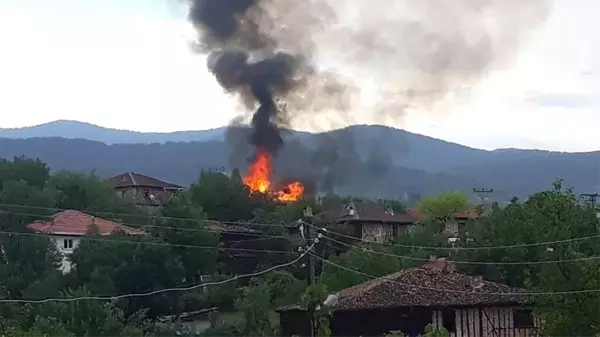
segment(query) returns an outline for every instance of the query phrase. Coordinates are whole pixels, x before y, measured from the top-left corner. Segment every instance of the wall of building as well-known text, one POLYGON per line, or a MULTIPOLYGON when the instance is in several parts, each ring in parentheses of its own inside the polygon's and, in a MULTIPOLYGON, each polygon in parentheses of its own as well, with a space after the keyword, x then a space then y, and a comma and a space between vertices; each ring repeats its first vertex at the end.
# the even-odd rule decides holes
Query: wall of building
MULTIPOLYGON (((450 333, 450 337, 524 337, 539 336, 540 320, 534 317, 532 318, 533 326, 528 327, 518 324, 515 320, 515 311, 524 309, 521 307, 488 307, 484 308, 473 308, 451 309, 454 313, 454 325, 455 331, 450 333)), ((447 326, 448 314, 440 310, 435 310, 432 314, 432 322, 439 326, 447 326)))
POLYGON ((132 199, 136 204, 141 205, 145 205, 149 206, 156 205, 160 205, 166 201, 175 192, 166 191, 162 188, 144 187, 128 187, 126 188, 117 188, 116 190, 118 196, 125 197, 132 199), (154 196, 154 201, 150 198, 150 194, 154 196))
POLYGON ((58 253, 62 256, 60 270, 64 273, 68 273, 71 269, 71 263, 69 257, 69 255, 73 253, 74 249, 78 246, 80 242, 80 238, 76 236, 53 236, 53 237, 58 253))
POLYGON ((381 242, 379 243, 389 242, 393 241, 394 237, 394 226, 390 224, 374 223, 364 223, 362 226, 362 233, 361 237, 363 241, 381 242))

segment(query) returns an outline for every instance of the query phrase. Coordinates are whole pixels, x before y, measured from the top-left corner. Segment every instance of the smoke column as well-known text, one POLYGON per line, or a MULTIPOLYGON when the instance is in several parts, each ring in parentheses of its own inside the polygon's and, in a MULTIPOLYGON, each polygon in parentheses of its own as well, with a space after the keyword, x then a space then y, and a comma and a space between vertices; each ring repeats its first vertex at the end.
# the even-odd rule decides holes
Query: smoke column
MULTIPOLYGON (((240 100, 247 112, 251 113, 249 142, 256 149, 263 149, 276 156, 283 144, 280 128, 285 127, 309 126, 318 129, 351 124, 356 119, 382 123, 399 122, 407 109, 424 107, 424 111, 450 94, 467 90, 493 70, 510 63, 522 44, 539 24, 543 23, 551 8, 549 0, 326 0, 190 0, 190 19, 199 32, 198 48, 209 56, 208 67, 225 90, 240 100)), ((343 158, 336 150, 336 143, 328 143, 321 154, 330 159, 321 161, 342 170, 353 156, 343 158)), ((320 156, 318 147, 312 157, 320 156)))

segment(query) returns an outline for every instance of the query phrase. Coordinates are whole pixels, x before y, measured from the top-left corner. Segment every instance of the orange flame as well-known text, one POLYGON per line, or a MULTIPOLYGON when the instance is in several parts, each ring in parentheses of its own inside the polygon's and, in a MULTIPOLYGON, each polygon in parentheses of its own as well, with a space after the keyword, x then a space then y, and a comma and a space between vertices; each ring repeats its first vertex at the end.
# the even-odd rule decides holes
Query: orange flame
POLYGON ((246 175, 243 180, 244 184, 249 187, 252 192, 269 193, 270 191, 277 200, 284 202, 291 202, 299 200, 302 196, 304 192, 304 186, 298 181, 286 185, 282 190, 271 192, 270 189, 271 184, 270 180, 272 165, 272 156, 266 151, 260 149, 257 153, 255 162, 251 164, 246 175))

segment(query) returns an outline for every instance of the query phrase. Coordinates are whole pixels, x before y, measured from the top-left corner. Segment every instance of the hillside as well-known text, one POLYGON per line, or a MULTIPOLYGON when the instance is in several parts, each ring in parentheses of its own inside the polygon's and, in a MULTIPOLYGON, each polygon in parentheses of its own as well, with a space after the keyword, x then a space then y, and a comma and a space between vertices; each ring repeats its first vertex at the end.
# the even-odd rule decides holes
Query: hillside
MULTIPOLYGON (((497 198, 504 199, 515 195, 523 196, 550 186, 553 180, 560 177, 579 192, 600 190, 600 152, 582 153, 562 153, 517 149, 490 151, 479 150, 392 128, 377 126, 355 126, 318 135, 291 131, 287 135, 287 146, 279 156, 277 166, 290 175, 316 181, 325 179, 323 170, 337 181, 337 192, 363 195, 399 197, 409 194, 428 194, 450 189, 470 190, 474 187, 493 187, 497 198), (315 155, 321 155, 325 146, 336 152, 326 154, 337 160, 326 164, 332 167, 322 168, 315 164, 315 155)), ((144 173, 182 184, 193 183, 201 169, 237 166, 246 168, 245 155, 234 155, 224 139, 225 129, 156 135, 106 129, 76 122, 58 122, 51 125, 15 130, 0 130, 0 136, 8 133, 30 139, 0 139, 0 157, 23 155, 41 158, 54 169, 67 169, 81 171, 94 171, 103 177, 128 171, 144 173), (63 132, 72 137, 79 135, 89 138, 118 139, 129 139, 129 144, 106 144, 94 140, 54 138, 38 138, 37 135, 52 136, 51 132, 63 132), (200 141, 176 142, 171 141, 183 136, 200 139, 200 141), (71 131, 59 131, 69 123, 71 131), (85 134, 86 128, 93 132, 85 134)))

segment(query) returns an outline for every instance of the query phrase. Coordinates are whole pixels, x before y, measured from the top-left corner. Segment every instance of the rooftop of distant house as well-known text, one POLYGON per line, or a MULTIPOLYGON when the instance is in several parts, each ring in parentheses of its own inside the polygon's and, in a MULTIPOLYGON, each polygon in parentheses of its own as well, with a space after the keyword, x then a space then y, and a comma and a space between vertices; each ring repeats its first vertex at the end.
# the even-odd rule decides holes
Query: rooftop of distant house
POLYGON ((52 235, 81 236, 85 235, 95 225, 101 235, 108 235, 115 231, 121 231, 129 235, 144 235, 147 233, 142 230, 130 227, 78 211, 74 210, 67 210, 56 214, 49 220, 37 221, 26 226, 38 232, 52 235))
POLYGON ((107 181, 117 188, 134 187, 148 187, 152 188, 175 189, 183 189, 183 186, 163 181, 152 177, 137 173, 133 172, 128 172, 112 177, 107 181))
POLYGON ((404 224, 412 224, 419 220, 412 215, 413 214, 396 212, 389 206, 382 205, 372 202, 349 202, 341 207, 329 210, 315 215, 315 220, 318 222, 329 222, 333 221, 338 222, 380 222, 404 224))
MULTIPOLYGON (((471 210, 462 211, 456 212, 453 214, 453 218, 457 220, 469 220, 476 219, 480 216, 479 215, 476 211, 471 209, 471 210)), ((408 212, 412 217, 418 219, 418 220, 422 220, 426 217, 425 216, 418 208, 413 208, 408 212)))
MULTIPOLYGON (((530 298, 518 294, 523 290, 502 284, 486 281, 478 276, 472 276, 455 272, 455 267, 442 259, 438 259, 429 262, 422 266, 406 269, 393 274, 371 280, 345 289, 339 292, 337 302, 332 309, 336 311, 375 310, 409 307, 448 307, 487 306, 521 304, 526 304, 530 302, 530 298)), ((278 311, 294 310, 304 310, 298 306, 290 306, 278 309, 278 311)))
POLYGON ((387 276, 371 280, 361 284, 342 290, 339 294, 336 310, 356 310, 407 307, 477 306, 484 305, 521 304, 528 302, 528 298, 517 294, 523 290, 502 284, 485 281, 480 277, 463 274, 455 272, 454 266, 440 259, 432 261, 422 266, 406 269, 387 276))

